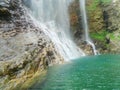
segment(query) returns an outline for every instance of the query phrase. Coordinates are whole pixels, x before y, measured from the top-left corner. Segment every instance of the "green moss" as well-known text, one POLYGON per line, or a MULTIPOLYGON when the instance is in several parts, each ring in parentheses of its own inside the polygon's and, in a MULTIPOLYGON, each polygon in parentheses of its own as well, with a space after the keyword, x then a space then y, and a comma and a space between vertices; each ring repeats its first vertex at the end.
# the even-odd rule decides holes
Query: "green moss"
POLYGON ((96 33, 97 32, 94 32, 90 33, 91 38, 96 40, 103 41, 104 41, 106 36, 108 33, 106 30, 102 30, 96 33))
POLYGON ((109 34, 110 38, 110 39, 115 40, 115 37, 113 33, 111 33, 109 34))
POLYGON ((99 0, 93 0, 93 4, 92 2, 91 5, 86 8, 89 10, 95 10, 96 9, 98 4, 99 4, 99 0))
POLYGON ((92 1, 91 5, 86 8, 89 10, 96 10, 98 5, 101 3, 103 4, 107 4, 111 2, 113 0, 92 0, 92 1))
POLYGON ((120 34, 118 37, 120 41, 120 34))
POLYGON ((109 3, 113 0, 98 0, 101 1, 103 3, 109 3))
POLYGON ((100 46, 103 50, 109 50, 110 44, 108 44, 106 43, 106 39, 105 39, 109 32, 108 32, 105 30, 101 30, 100 32, 96 33, 90 33, 91 38, 98 42, 100 46))
POLYGON ((120 40, 120 35, 116 36, 114 33, 110 33, 109 36, 111 40, 120 40))

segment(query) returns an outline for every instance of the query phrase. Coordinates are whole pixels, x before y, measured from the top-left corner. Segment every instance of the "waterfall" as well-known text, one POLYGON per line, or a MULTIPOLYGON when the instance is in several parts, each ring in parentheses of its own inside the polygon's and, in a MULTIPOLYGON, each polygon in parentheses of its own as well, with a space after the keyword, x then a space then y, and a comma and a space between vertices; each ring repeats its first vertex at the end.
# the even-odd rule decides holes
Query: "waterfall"
POLYGON ((84 56, 85 55, 81 49, 77 47, 77 46, 74 42, 72 38, 72 36, 70 32, 70 25, 69 20, 68 7, 69 5, 72 0, 24 0, 28 3, 27 4, 29 3, 29 7, 31 11, 31 16, 36 19, 34 20, 36 24, 37 25, 43 30, 46 35, 50 37, 54 44, 56 48, 66 61, 67 60, 68 60, 80 57, 80 56, 84 56))
POLYGON ((86 5, 85 0, 79 0, 80 4, 81 15, 82 17, 83 28, 85 31, 85 38, 86 42, 92 46, 94 54, 97 55, 97 51, 95 46, 93 42, 90 38, 89 35, 89 31, 87 19, 86 10, 86 8, 85 5, 86 7, 85 3, 86 5))

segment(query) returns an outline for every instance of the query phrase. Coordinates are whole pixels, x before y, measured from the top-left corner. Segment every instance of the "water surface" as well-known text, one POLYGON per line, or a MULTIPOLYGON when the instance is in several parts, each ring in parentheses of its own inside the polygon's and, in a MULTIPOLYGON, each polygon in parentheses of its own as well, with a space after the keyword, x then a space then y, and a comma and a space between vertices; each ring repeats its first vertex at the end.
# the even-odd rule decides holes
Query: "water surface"
POLYGON ((46 80, 41 84, 38 83, 33 86, 30 90, 120 90, 120 55, 102 55, 98 56, 90 56, 74 60, 69 63, 66 64, 53 66, 49 68, 48 73, 46 77, 46 80))

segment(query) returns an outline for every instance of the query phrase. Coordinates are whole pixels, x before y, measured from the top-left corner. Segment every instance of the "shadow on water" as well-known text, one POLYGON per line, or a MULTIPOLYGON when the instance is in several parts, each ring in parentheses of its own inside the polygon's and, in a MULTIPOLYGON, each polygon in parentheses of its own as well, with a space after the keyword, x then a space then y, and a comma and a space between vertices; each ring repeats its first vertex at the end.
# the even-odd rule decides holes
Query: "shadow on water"
POLYGON ((35 84, 30 90, 120 90, 120 55, 100 55, 96 56, 90 56, 81 58, 71 61, 71 63, 67 63, 62 65, 56 65, 49 68, 48 72, 44 81, 45 82, 35 84))

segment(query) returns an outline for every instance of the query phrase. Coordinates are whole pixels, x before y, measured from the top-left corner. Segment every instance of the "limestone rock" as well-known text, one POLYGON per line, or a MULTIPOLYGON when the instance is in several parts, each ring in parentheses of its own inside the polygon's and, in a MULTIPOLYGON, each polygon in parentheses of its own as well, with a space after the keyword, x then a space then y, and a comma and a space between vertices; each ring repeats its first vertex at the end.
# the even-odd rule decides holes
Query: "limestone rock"
POLYGON ((51 65, 64 62, 63 61, 63 59, 60 55, 56 50, 53 43, 52 42, 49 38, 49 37, 45 35, 41 28, 36 27, 32 20, 31 20, 29 16, 26 12, 23 7, 22 1, 20 0, 6 0, 8 1, 6 5, 5 1, 3 5, 0 2, 1 7, 0 10, 0 14, 1 16, 4 12, 7 16, 9 16, 8 13, 11 16, 9 20, 7 20, 4 18, 0 19, 0 82, 1 82, 0 86, 0 90, 14 90, 15 87, 20 86, 18 87, 22 86, 23 83, 28 81, 28 79, 34 78, 34 76, 37 72, 41 73, 43 71, 50 65, 51 65))

